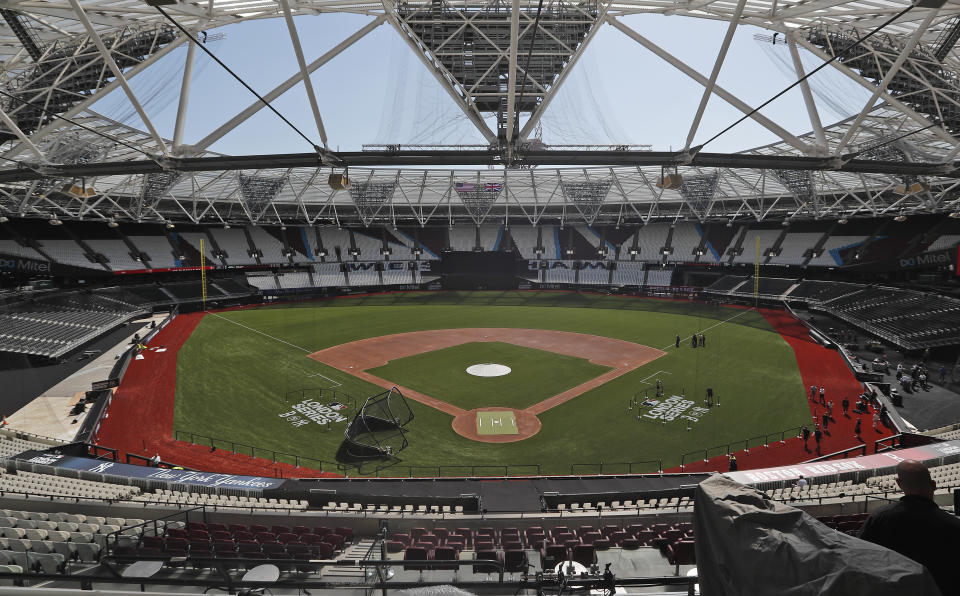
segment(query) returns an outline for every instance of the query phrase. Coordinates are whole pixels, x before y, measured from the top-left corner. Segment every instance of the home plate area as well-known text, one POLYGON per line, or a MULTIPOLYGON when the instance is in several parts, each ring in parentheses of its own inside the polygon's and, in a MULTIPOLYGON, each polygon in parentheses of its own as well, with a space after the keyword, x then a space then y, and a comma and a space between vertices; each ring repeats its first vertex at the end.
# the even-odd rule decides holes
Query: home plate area
POLYGON ((514 413, 510 411, 482 411, 476 413, 477 429, 477 435, 514 435, 518 434, 518 430, 514 413))

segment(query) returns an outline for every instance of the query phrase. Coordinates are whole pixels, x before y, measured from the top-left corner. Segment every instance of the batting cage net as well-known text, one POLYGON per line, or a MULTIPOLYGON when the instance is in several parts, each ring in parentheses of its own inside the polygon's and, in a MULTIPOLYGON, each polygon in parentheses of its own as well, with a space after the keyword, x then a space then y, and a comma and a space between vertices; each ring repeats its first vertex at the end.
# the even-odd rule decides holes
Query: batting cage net
POLYGON ((413 419, 414 415, 407 401, 395 386, 387 391, 367 398, 345 431, 345 446, 348 454, 356 458, 372 458, 393 457, 408 445, 405 428, 413 419))

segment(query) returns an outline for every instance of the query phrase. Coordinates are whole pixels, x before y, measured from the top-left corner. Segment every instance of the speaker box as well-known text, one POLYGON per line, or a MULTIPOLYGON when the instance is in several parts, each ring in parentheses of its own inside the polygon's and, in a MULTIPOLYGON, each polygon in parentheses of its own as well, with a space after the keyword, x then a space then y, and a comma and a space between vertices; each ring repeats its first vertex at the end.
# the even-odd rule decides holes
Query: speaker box
POLYGON ((659 188, 669 190, 675 190, 680 188, 683 184, 683 179, 681 175, 677 173, 670 174, 667 174, 658 179, 656 186, 659 188))
POLYGON ((343 190, 349 188, 349 177, 345 174, 331 174, 328 178, 328 184, 332 190, 343 190))

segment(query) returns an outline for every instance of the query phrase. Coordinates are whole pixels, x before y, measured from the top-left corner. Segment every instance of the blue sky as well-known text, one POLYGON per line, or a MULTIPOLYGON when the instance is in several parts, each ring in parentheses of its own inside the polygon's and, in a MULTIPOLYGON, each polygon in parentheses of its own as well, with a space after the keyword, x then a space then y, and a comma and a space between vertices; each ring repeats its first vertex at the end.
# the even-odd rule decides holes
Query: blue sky
MULTIPOLYGON (((543 138, 546 143, 650 143, 656 151, 682 148, 702 92, 701 86, 611 26, 604 24, 543 118, 543 138)), ((312 75, 331 148, 356 151, 364 143, 409 142, 482 143, 482 138, 389 25, 385 23, 312 75)), ((209 44, 211 50, 262 94, 298 70, 283 18, 244 22, 218 29, 226 38, 209 44)), ((718 83, 754 107, 792 82, 788 72, 771 58, 771 51, 788 57, 786 47, 764 47, 752 37, 761 29, 739 26, 718 83)), ((639 15, 623 18, 624 22, 706 76, 711 72, 727 23, 677 16, 639 15)), ((195 143, 256 99, 199 50, 192 87, 185 142, 195 143)), ((310 151, 310 147, 266 108, 212 146, 212 150, 232 154, 310 151)), ((132 82, 148 101, 147 111, 162 134, 172 138, 185 48, 180 48, 132 82)), ((328 14, 297 17, 296 21, 308 63, 371 20, 360 15, 328 14)), ((795 89, 763 110, 764 114, 797 135, 811 129, 799 90, 795 89)), ((773 134, 749 119, 708 146, 710 151, 739 151, 778 140, 773 134)), ((303 86, 299 85, 274 103, 275 107, 313 139, 319 139, 303 86)), ((716 97, 712 97, 695 142, 702 142, 740 117, 742 113, 716 97)), ((120 91, 95 104, 94 109, 138 127, 142 126, 120 91)), ((843 86, 855 112, 867 93, 826 69, 814 79, 814 86, 843 86)), ((821 118, 826 125, 845 116, 822 108, 821 118)), ((806 55, 808 69, 819 61, 806 55)))

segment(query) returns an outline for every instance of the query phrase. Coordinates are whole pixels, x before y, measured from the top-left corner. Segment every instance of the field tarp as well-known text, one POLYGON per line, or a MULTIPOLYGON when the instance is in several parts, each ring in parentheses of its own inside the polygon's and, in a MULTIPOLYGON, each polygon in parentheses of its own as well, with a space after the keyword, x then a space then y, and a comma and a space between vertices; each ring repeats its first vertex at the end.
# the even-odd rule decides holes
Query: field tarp
POLYGON ((821 523, 803 511, 765 499, 759 492, 719 475, 700 483, 696 494, 694 524, 696 539, 695 549, 701 593, 710 596, 797 596, 802 595, 871 596, 937 596, 941 594, 929 572, 921 565, 893 551, 834 530, 821 523))

